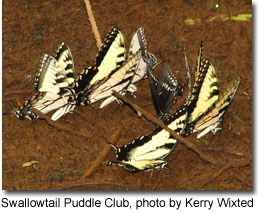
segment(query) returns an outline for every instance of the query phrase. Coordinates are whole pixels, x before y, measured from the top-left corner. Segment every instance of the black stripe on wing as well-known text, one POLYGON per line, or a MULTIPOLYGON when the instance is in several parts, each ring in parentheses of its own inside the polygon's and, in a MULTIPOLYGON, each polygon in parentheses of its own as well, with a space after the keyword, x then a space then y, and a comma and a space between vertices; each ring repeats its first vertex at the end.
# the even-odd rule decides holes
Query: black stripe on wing
POLYGON ((96 66, 92 66, 84 68, 82 72, 80 73, 75 81, 75 85, 73 89, 74 89, 77 94, 82 91, 86 89, 88 86, 89 85, 88 82, 90 82, 98 72, 98 70, 96 66))

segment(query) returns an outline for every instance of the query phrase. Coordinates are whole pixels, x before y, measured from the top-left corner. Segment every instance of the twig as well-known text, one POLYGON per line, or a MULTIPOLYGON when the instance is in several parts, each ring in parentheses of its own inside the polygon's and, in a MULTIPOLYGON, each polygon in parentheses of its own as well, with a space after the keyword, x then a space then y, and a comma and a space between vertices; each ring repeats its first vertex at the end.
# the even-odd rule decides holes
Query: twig
POLYGON ((94 17, 91 7, 90 1, 88 0, 84 0, 84 1, 86 5, 87 12, 89 17, 89 20, 91 24, 93 33, 94 33, 95 39, 96 39, 97 47, 100 48, 102 43, 101 40, 100 35, 98 31, 97 25, 95 20, 94 17))
POLYGON ((7 102, 12 101, 17 99, 17 97, 13 96, 7 96, 9 97, 4 97, 4 98, 3 102, 7 102))
POLYGON ((211 182, 218 177, 227 169, 231 166, 229 162, 228 164, 227 164, 219 170, 214 174, 213 175, 211 178, 206 180, 204 184, 202 184, 200 188, 202 188, 209 184, 211 182))
POLYGON ((156 190, 156 189, 159 184, 161 180, 159 179, 152 188, 152 190, 156 190))
POLYGON ((24 89, 26 90, 13 90, 9 92, 4 93, 3 95, 6 96, 14 95, 23 94, 31 94, 33 90, 27 89, 29 90, 24 89))
POLYGON ((89 122, 91 122, 81 111, 79 108, 75 108, 74 113, 78 114, 80 117, 89 122))
POLYGON ((119 98, 123 101, 132 106, 136 111, 140 111, 146 118, 162 128, 166 130, 176 139, 181 143, 185 145, 187 148, 192 150, 200 156, 200 158, 214 165, 222 166, 225 163, 221 162, 207 153, 201 150, 198 146, 187 139, 180 136, 173 130, 171 129, 162 122, 160 121, 155 117, 151 115, 146 111, 135 104, 125 97, 121 95, 117 92, 116 91, 112 91, 115 96, 119 98))
POLYGON ((233 152, 228 150, 222 149, 216 149, 208 147, 210 148, 206 149, 202 149, 205 151, 216 151, 214 152, 218 151, 233 155, 245 157, 243 156, 247 156, 243 154, 245 153, 241 153, 233 152))
POLYGON ((10 115, 10 114, 14 115, 15 114, 15 110, 11 110, 13 111, 7 111, 2 113, 3 117, 5 115, 10 115))
POLYGON ((248 166, 252 161, 252 158, 248 158, 248 159, 237 161, 230 161, 224 166, 214 174, 213 175, 213 176, 206 181, 204 182, 206 183, 202 184, 200 188, 203 188, 204 187, 215 179, 219 177, 224 171, 230 168, 235 168, 248 166))
MULTIPOLYGON (((97 168, 101 165, 102 161, 103 161, 110 150, 111 149, 109 145, 107 144, 105 144, 104 148, 102 150, 95 161, 92 164, 84 174, 81 178, 82 179, 86 178, 87 177, 94 173, 97 168)), ((113 134, 110 139, 109 142, 112 144, 116 144, 120 138, 121 128, 119 127, 113 134)))

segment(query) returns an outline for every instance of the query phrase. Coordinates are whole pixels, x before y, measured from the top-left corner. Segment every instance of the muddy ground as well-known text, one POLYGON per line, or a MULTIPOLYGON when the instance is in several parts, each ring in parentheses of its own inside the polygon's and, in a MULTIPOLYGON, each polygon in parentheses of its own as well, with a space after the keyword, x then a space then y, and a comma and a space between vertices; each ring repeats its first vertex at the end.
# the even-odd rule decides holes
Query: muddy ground
MULTIPOLYGON (((246 165, 230 167, 219 172, 221 167, 213 165, 201 159, 197 154, 180 143, 167 159, 170 170, 169 174, 164 171, 144 172, 132 174, 119 167, 109 167, 102 165, 86 182, 71 188, 71 182, 78 180, 97 157, 103 146, 117 128, 122 127, 121 137, 118 144, 123 145, 142 135, 150 133, 154 129, 154 125, 142 117, 138 117, 131 107, 114 103, 100 110, 99 103, 79 108, 83 116, 76 113, 68 114, 56 122, 72 130, 70 133, 54 128, 44 120, 19 120, 12 114, 3 114, 3 142, 2 169, 4 190, 48 190, 62 187, 74 189, 99 190, 217 190, 251 190, 253 185, 252 180, 252 162, 246 165), (30 161, 38 161, 34 166, 22 167, 23 164, 30 161), (87 134, 87 138, 76 135, 76 131, 87 134)), ((222 123, 223 130, 214 135, 210 133, 198 143, 192 135, 188 138, 212 155, 229 161, 239 162, 252 156, 252 20, 244 21, 231 20, 232 15, 252 13, 251 1, 213 1, 197 0, 113 1, 107 0, 91 1, 94 14, 102 40, 114 24, 120 28, 126 36, 128 45, 133 34, 139 26, 143 26, 148 44, 148 51, 156 55, 159 60, 168 63, 178 79, 185 80, 185 68, 182 45, 184 41, 187 51, 189 64, 193 69, 197 58, 197 54, 201 41, 205 42, 204 56, 210 59, 216 67, 222 92, 238 75, 243 79, 233 102, 227 112, 222 123), (226 15, 227 19, 222 18, 218 15, 226 15), (219 8, 214 7, 219 2, 219 8)), ((36 93, 33 87, 34 79, 41 55, 45 53, 53 54, 56 44, 64 40, 71 47, 77 74, 85 67, 93 64, 98 50, 91 28, 83 1, 42 0, 3 0, 3 64, 2 79, 3 97, 2 108, 4 113, 14 110, 30 96, 36 93)), ((138 83, 137 99, 127 96, 155 116, 148 81, 145 79, 138 83)), ((114 160, 114 149, 106 156, 106 160, 114 160)), ((184 103, 185 97, 178 104, 184 103)))

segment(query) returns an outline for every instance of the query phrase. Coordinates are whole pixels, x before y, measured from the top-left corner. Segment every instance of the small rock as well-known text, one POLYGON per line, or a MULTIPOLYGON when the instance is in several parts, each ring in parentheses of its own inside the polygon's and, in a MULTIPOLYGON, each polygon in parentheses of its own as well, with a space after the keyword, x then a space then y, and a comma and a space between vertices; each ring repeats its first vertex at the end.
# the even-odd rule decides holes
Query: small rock
POLYGON ((36 27, 34 30, 34 35, 36 36, 40 36, 44 35, 43 31, 40 27, 36 27))
POLYGON ((59 176, 56 175, 51 177, 51 181, 56 182, 62 182, 63 181, 63 177, 58 175, 59 176))

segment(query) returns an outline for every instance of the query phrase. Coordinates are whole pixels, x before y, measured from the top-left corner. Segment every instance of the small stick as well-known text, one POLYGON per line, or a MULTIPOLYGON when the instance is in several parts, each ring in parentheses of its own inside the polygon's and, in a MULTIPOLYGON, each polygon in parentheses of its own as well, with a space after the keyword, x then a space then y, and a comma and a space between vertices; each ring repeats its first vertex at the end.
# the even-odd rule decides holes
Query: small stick
POLYGON ((90 122, 90 120, 86 117, 85 116, 81 111, 80 108, 75 108, 74 113, 78 114, 78 115, 87 121, 90 122))
POLYGON ((230 168, 236 168, 245 167, 252 163, 252 158, 250 157, 248 158, 243 160, 235 161, 230 161, 224 166, 215 173, 213 174, 211 178, 206 180, 204 184, 202 184, 200 188, 203 188, 204 187, 217 178, 225 171, 230 168))
POLYGON ((188 149, 191 149, 200 156, 200 158, 214 165, 222 166, 225 163, 218 161, 218 160, 207 153, 201 150, 198 146, 187 139, 180 136, 173 130, 171 129, 166 125, 155 117, 151 115, 146 111, 125 97, 121 95, 117 92, 116 91, 112 91, 114 95, 120 99, 133 107, 136 111, 140 111, 146 118, 156 124, 162 128, 166 130, 176 139, 181 143, 185 145, 188 149))
MULTIPOLYGON (((101 165, 102 161, 103 161, 110 150, 112 148, 108 145, 110 144, 105 144, 104 147, 100 153, 97 158, 88 169, 80 179, 84 179, 94 173, 97 168, 101 165)), ((111 137, 109 142, 112 144, 117 144, 117 143, 120 138, 121 130, 120 126, 113 134, 111 137)))
POLYGON ((202 188, 209 184, 211 182, 218 177, 227 169, 232 166, 230 165, 232 164, 228 163, 220 169, 214 174, 213 175, 211 178, 212 179, 207 179, 204 184, 203 184, 199 187, 202 188))
POLYGON ((95 39, 96 39, 97 47, 100 48, 102 43, 101 40, 99 32, 97 26, 96 21, 95 21, 91 6, 90 1, 88 0, 84 0, 84 1, 86 5, 87 12, 89 17, 89 20, 91 24, 93 33, 94 33, 95 39))
POLYGON ((31 94, 33 90, 27 89, 29 90, 24 89, 26 90, 21 90, 17 89, 19 90, 13 90, 9 92, 4 93, 3 95, 6 96, 14 95, 23 94, 31 94))
POLYGON ((159 184, 161 180, 159 179, 156 183, 152 188, 152 190, 156 190, 156 189, 159 184))

